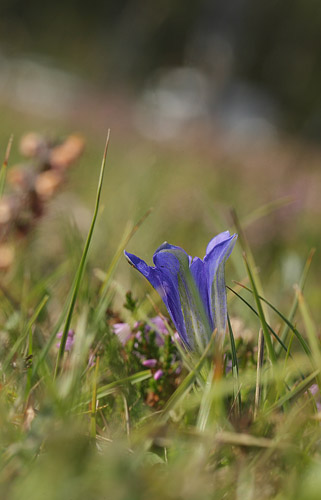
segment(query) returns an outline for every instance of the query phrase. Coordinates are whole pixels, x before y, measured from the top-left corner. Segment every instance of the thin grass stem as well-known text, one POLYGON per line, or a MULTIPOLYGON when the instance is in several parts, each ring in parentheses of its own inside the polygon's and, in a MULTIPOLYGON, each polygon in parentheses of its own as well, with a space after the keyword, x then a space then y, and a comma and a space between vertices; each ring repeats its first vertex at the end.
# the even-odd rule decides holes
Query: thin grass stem
POLYGON ((108 130, 104 153, 101 166, 96 198, 95 208, 91 224, 85 245, 72 289, 73 290, 71 299, 68 310, 58 353, 54 375, 54 380, 58 373, 64 353, 69 329, 80 286, 84 272, 88 254, 98 213, 101 195, 106 162, 107 153, 110 135, 110 130, 108 130))

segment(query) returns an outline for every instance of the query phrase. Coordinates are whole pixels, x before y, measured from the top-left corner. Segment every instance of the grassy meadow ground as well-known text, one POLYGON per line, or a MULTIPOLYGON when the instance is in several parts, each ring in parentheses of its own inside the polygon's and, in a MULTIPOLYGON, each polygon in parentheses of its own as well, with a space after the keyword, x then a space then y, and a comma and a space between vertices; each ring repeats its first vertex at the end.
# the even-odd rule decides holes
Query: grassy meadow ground
POLYGON ((66 180, 28 234, 8 236, 16 255, 10 267, 1 270, 0 321, 1 390, 0 395, 0 498, 12 500, 29 499, 197 500, 228 499, 320 499, 321 491, 320 369, 321 365, 320 324, 320 216, 321 156, 318 147, 287 138, 269 147, 251 144, 231 153, 219 133, 208 130, 192 130, 166 146, 144 140, 128 127, 117 124, 111 135, 101 197, 86 265, 78 272, 91 222, 104 147, 105 123, 89 124, 84 117, 62 123, 2 108, 0 146, 3 157, 10 133, 15 134, 8 167, 23 161, 18 147, 21 134, 34 130, 59 138, 76 131, 84 136, 87 146, 81 158, 67 171, 66 180), (167 311, 148 283, 126 263, 122 251, 124 247, 150 263, 154 251, 164 240, 184 248, 190 255, 203 257, 207 243, 216 234, 227 229, 240 233, 237 245, 226 266, 226 284, 245 299, 245 303, 228 289, 228 304, 231 326, 224 345, 225 375, 212 380, 213 363, 217 362, 212 341, 200 360, 188 355, 165 334, 157 343, 159 333, 151 319, 167 311), (73 348, 58 359, 57 335, 69 323, 75 332, 73 348), (133 335, 125 345, 119 341, 112 325, 127 322, 133 335), (157 359, 157 368, 143 366, 144 359, 157 359), (263 358, 258 355, 259 339, 266 339, 263 358), (135 228, 151 207, 153 212, 135 228), (156 368, 163 372, 162 378, 154 377, 156 368), (240 282, 252 290, 245 290, 234 281, 240 282), (264 297, 276 310, 259 298, 264 297), (308 257, 316 249, 311 262, 308 257), (74 296, 75 308, 70 308, 74 296))

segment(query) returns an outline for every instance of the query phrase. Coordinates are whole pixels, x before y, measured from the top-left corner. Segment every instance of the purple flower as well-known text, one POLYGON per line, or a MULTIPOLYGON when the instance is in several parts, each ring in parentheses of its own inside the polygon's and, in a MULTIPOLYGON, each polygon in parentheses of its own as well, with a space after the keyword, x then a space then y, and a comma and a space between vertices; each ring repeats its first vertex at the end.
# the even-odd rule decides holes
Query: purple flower
POLYGON ((157 249, 153 258, 154 266, 149 266, 140 258, 128 252, 124 252, 130 264, 144 275, 161 296, 180 336, 187 347, 192 350, 203 351, 211 336, 212 332, 216 329, 219 337, 223 339, 226 329, 227 317, 225 281, 225 263, 232 251, 236 241, 237 235, 231 235, 226 231, 216 236, 209 242, 204 259, 196 258, 192 259, 182 248, 171 245, 166 242, 157 249))
POLYGON ((310 388, 309 387, 309 392, 311 393, 314 398, 316 406, 318 412, 321 412, 321 407, 320 392, 318 384, 312 384, 310 388))
POLYGON ((146 359, 148 360, 144 360, 142 364, 143 364, 143 366, 150 368, 154 368, 156 366, 157 362, 157 360, 155 359, 146 359))
POLYGON ((141 339, 142 341, 142 333, 143 332, 139 331, 135 334, 135 338, 140 341, 141 339))
POLYGON ((168 334, 168 330, 167 330, 165 322, 160 316, 155 316, 157 317, 151 318, 150 322, 154 325, 156 330, 160 333, 164 335, 168 334))
MULTIPOLYGON (((69 330, 67 336, 67 338, 65 346, 65 351, 70 351, 73 346, 74 342, 74 337, 75 333, 74 330, 69 330)), ((59 332, 56 337, 58 338, 56 339, 60 339, 62 338, 63 332, 59 332)), ((61 342, 59 341, 56 345, 57 348, 61 348, 60 347, 61 342)))
POLYGON ((178 365, 177 368, 176 368, 174 373, 177 375, 179 375, 181 373, 182 369, 181 365, 178 365))
POLYGON ((172 338, 172 341, 176 340, 180 345, 181 343, 181 338, 177 331, 175 331, 172 338))
POLYGON ((153 378, 154 378, 154 380, 158 381, 163 375, 164 374, 163 370, 160 369, 156 371, 153 378))
MULTIPOLYGON (((168 335, 168 331, 166 327, 166 325, 164 321, 160 316, 156 316, 156 317, 150 319, 150 323, 154 325, 156 327, 152 330, 154 330, 156 334, 155 340, 157 345, 160 347, 164 344, 164 340, 163 335, 168 335)), ((152 329, 151 326, 147 324, 144 331, 148 332, 152 329)))
POLYGON ((125 345, 131 336, 132 332, 130 327, 128 323, 115 323, 112 327, 113 332, 116 334, 119 340, 122 344, 123 345, 125 345))

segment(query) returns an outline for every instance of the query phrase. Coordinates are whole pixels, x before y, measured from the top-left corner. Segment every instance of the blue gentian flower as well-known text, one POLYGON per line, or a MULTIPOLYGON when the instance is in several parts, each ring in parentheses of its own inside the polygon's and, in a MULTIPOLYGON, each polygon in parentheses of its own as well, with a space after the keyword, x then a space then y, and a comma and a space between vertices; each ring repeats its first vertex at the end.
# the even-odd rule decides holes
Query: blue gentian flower
POLYGON ((125 255, 132 266, 142 273, 161 296, 183 342, 190 350, 202 352, 211 338, 212 333, 216 328, 218 338, 223 339, 226 332, 227 316, 225 280, 225 263, 232 251, 236 241, 237 235, 230 235, 229 231, 225 231, 214 237, 209 243, 206 250, 206 254, 203 260, 197 257, 193 259, 181 248, 171 245, 166 242, 157 249, 153 257, 154 266, 147 265, 145 261, 136 256, 125 251, 125 255))

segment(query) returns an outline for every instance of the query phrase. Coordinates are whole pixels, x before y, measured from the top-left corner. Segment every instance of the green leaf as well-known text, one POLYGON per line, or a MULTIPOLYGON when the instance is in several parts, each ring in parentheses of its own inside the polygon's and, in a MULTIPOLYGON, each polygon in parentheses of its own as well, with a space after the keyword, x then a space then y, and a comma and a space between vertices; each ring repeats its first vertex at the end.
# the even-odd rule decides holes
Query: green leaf
POLYGON ((244 253, 244 258, 245 264, 251 284, 252 285, 253 293, 257 307, 258 313, 262 327, 263 332, 264 336, 265 342, 267 346, 269 357, 272 364, 276 364, 276 357, 269 330, 261 303, 251 269, 245 254, 244 253))
POLYGON ((233 376, 235 380, 234 394, 234 398, 236 406, 236 411, 239 416, 241 407, 241 396, 239 378, 239 371, 238 362, 235 343, 234 336, 230 320, 229 315, 227 315, 229 333, 231 349, 232 363, 232 370, 233 376))
POLYGON ((6 178, 8 162, 11 150, 13 139, 13 135, 11 135, 9 139, 6 151, 5 156, 0 172, 0 199, 3 195, 3 194, 5 187, 6 178))
MULTIPOLYGON (((305 327, 307 335, 311 350, 311 357, 313 361, 314 366, 317 370, 321 365, 320 341, 317 334, 317 330, 309 310, 299 287, 296 287, 296 292, 298 297, 298 301, 299 307, 305 327)), ((318 375, 317 380, 320 391, 321 389, 321 377, 318 375)))
MULTIPOLYGON (((266 303, 288 326, 291 331, 295 334, 303 348, 307 355, 311 356, 311 351, 309 347, 302 336, 298 331, 282 313, 266 299, 263 297, 259 295, 259 299, 266 303)), ((243 288, 249 292, 253 294, 255 292, 242 284, 238 283, 243 288)), ((286 345, 285 347, 283 343, 283 342, 278 336, 278 339, 283 348, 287 351, 286 345)))
POLYGON ((98 184, 95 207, 91 224, 85 245, 72 289, 72 294, 64 327, 57 358, 54 379, 57 376, 64 353, 68 334, 75 305, 87 260, 88 253, 92 238, 94 229, 96 223, 100 201, 103 182, 108 146, 109 144, 110 130, 108 130, 104 153, 100 173, 98 184))
POLYGON ((12 347, 8 355, 2 368, 3 372, 5 372, 14 356, 28 335, 29 335, 33 325, 47 302, 49 297, 45 296, 37 307, 21 334, 16 341, 12 347))
MULTIPOLYGON (((227 286, 228 289, 234 294, 243 302, 247 305, 256 316, 259 317, 259 316, 257 312, 246 299, 245 299, 233 289, 231 287, 227 286)), ((282 348, 283 348, 286 353, 288 350, 285 344, 284 344, 280 338, 268 323, 267 324, 268 329, 271 333, 279 343, 282 348)), ((252 290, 248 289, 252 294, 252 290)), ((241 286, 244 288, 244 285, 241 286)), ((238 281, 237 284, 239 284, 238 281)))
POLYGON ((317 369, 302 381, 293 389, 278 400, 275 404, 268 408, 266 415, 278 408, 282 407, 286 402, 292 401, 296 399, 305 392, 307 391, 310 386, 314 383, 316 379, 320 374, 320 369, 317 369))
MULTIPOLYGON (((101 399, 106 396, 111 394, 117 390, 122 386, 129 383, 136 384, 148 379, 151 378, 152 374, 150 370, 144 370, 128 377, 117 380, 111 383, 99 388, 97 391, 96 398, 97 400, 101 399)), ((89 398, 87 402, 89 403, 92 400, 89 398)))
MULTIPOLYGON (((291 329, 289 325, 292 323, 298 307, 298 298, 296 293, 295 295, 291 309, 288 318, 289 323, 285 322, 284 327, 280 334, 280 338, 284 343, 286 341, 288 334, 291 329)), ((307 259, 302 274, 299 284, 299 288, 303 291, 311 264, 313 256, 315 252, 314 247, 310 252, 307 259)), ((276 348, 277 355, 279 355, 280 349, 276 348)))

